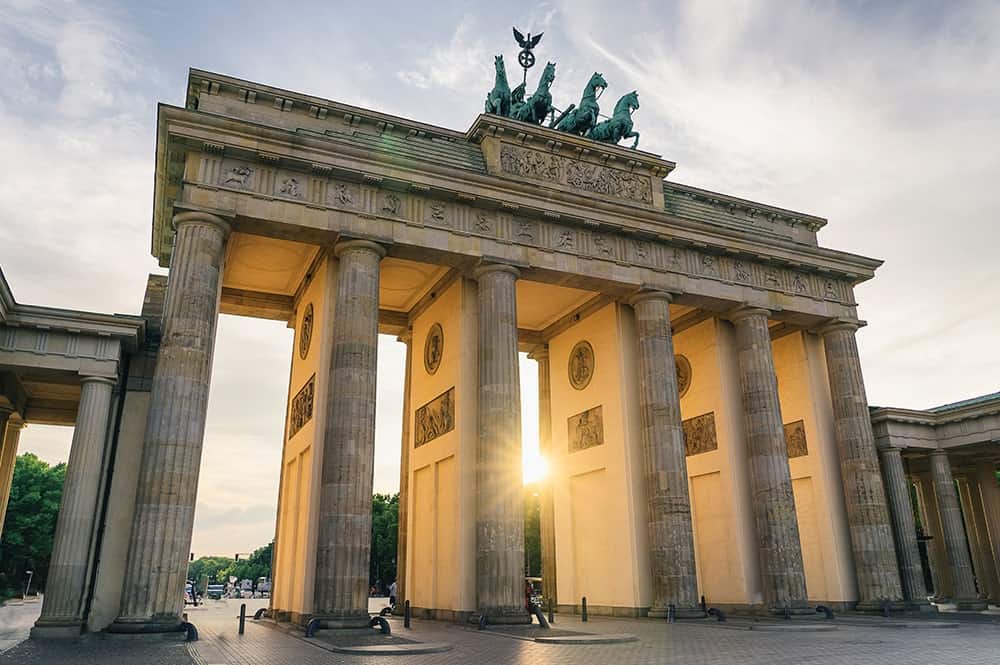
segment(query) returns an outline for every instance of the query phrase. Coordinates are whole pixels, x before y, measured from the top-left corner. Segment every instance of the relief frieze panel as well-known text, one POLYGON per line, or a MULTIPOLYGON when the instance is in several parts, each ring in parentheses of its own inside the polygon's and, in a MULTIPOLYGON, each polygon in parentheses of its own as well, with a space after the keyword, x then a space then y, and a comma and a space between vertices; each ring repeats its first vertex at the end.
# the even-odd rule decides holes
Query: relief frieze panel
POLYGON ((453 430, 455 425, 455 388, 452 387, 417 410, 415 414, 414 447, 419 447, 453 430))
POLYGON ((794 458, 808 455, 808 448, 805 429, 803 420, 799 420, 784 425, 784 434, 786 443, 788 458, 794 458))
POLYGON ((609 167, 569 159, 556 155, 536 150, 508 144, 500 144, 500 169, 504 173, 567 186, 590 193, 615 197, 652 205, 652 178, 609 167))
POLYGON ((686 457, 716 450, 718 445, 714 412, 710 412, 682 421, 682 427, 684 435, 686 457))
MULTIPOLYGON (((204 153, 197 177, 204 183, 218 187, 380 217, 523 245, 533 246, 541 249, 644 267, 814 299, 851 304, 853 291, 849 283, 828 274, 814 274, 745 257, 720 256, 698 248, 673 246, 653 237, 645 237, 611 228, 581 228, 560 220, 525 215, 512 206, 508 209, 486 209, 466 200, 448 201, 434 198, 426 189, 404 192, 381 188, 375 180, 363 185, 344 181, 314 171, 311 175, 281 168, 273 164, 220 159, 218 154, 204 153)), ((509 168, 526 169, 532 178, 566 178, 566 158, 505 144, 501 147, 513 149, 506 158, 509 168), (532 156, 522 155, 516 151, 531 152, 532 156)))
POLYGON ((313 417, 315 393, 315 374, 306 383, 296 394, 291 403, 289 417, 289 440, 296 435, 313 417))
POLYGON ((568 451, 571 453, 602 445, 604 441, 603 419, 602 406, 597 406, 568 418, 568 451))

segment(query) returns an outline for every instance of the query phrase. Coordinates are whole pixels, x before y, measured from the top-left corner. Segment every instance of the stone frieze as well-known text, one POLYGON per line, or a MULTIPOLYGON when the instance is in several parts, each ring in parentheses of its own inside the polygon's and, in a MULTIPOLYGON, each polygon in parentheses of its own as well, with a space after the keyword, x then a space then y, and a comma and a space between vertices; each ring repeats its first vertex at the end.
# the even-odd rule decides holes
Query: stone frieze
POLYGON ((568 418, 568 428, 569 440, 568 449, 570 453, 597 446, 603 445, 604 441, 602 406, 597 406, 568 418))
POLYGON ((417 410, 415 414, 415 438, 414 447, 419 447, 453 430, 455 425, 455 388, 452 387, 417 410))
POLYGON ((682 426, 684 434, 686 457, 716 450, 718 446, 714 412, 710 412, 682 421, 682 426))
POLYGON ((627 171, 571 159, 541 151, 503 143, 500 147, 500 169, 505 173, 568 186, 577 190, 634 201, 649 205, 653 203, 652 192, 653 181, 650 176, 631 173, 627 171))
POLYGON ((315 391, 315 375, 313 375, 299 391, 292 400, 289 417, 289 440, 294 436, 313 418, 315 391))

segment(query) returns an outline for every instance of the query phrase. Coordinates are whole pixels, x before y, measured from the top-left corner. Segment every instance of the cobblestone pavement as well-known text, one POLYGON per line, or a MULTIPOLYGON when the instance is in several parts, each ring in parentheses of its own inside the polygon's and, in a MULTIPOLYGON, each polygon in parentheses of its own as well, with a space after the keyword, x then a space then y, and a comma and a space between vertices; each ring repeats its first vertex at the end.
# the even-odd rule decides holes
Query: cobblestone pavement
MULTIPOLYGON (((312 665, 389 663, 403 665, 508 665, 633 665, 675 663, 709 665, 736 663, 763 663, 779 665, 821 664, 825 665, 905 662, 909 665, 952 663, 994 665, 1000 664, 1000 623, 960 621, 957 628, 943 628, 944 622, 955 622, 954 615, 945 614, 920 628, 885 628, 882 619, 834 620, 834 630, 819 633, 804 629, 754 631, 737 629, 740 623, 691 622, 669 625, 661 621, 594 618, 584 625, 576 617, 556 616, 558 628, 604 634, 632 633, 640 638, 636 642, 596 645, 555 645, 541 644, 454 624, 414 620, 412 630, 403 629, 401 620, 391 619, 394 634, 422 642, 447 642, 454 646, 450 652, 407 656, 356 656, 333 653, 275 627, 272 623, 247 620, 245 635, 238 635, 237 617, 240 601, 226 600, 189 610, 189 619, 198 626, 201 640, 190 644, 112 640, 94 637, 68 645, 41 645, 29 640, 0 656, 0 663, 132 665, 312 665)), ((248 615, 268 601, 247 600, 248 615)))

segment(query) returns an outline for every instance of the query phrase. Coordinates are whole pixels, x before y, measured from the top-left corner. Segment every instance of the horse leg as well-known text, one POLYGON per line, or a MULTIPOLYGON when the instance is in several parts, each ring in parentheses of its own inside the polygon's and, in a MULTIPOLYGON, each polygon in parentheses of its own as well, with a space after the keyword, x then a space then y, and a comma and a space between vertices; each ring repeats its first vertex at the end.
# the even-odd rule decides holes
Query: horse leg
POLYGON ((624 138, 630 138, 634 136, 635 140, 630 149, 636 149, 639 141, 639 136, 640 136, 639 132, 635 131, 631 131, 625 134, 624 138))

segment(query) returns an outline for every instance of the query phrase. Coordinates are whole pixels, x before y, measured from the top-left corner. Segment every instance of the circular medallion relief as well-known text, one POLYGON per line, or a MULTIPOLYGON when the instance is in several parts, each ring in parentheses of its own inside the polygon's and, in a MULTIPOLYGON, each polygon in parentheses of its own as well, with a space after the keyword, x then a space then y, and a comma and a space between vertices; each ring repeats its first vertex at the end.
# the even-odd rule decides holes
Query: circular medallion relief
POLYGON ((684 355, 677 354, 675 358, 677 377, 678 392, 680 397, 683 397, 690 387, 692 375, 692 369, 690 363, 684 355))
POLYGON ((313 329, 314 311, 312 303, 309 303, 306 307, 300 326, 299 339, 299 354, 301 359, 305 359, 309 351, 313 329))
POLYGON ((590 343, 584 340, 577 343, 573 348, 570 354, 568 369, 570 383, 575 389, 580 390, 584 389, 590 382, 594 373, 595 363, 595 357, 594 352, 590 343))
POLYGON ((436 323, 431 326, 425 341, 424 358, 425 369, 427 373, 433 375, 437 370, 441 363, 443 352, 443 331, 440 323, 436 323))

